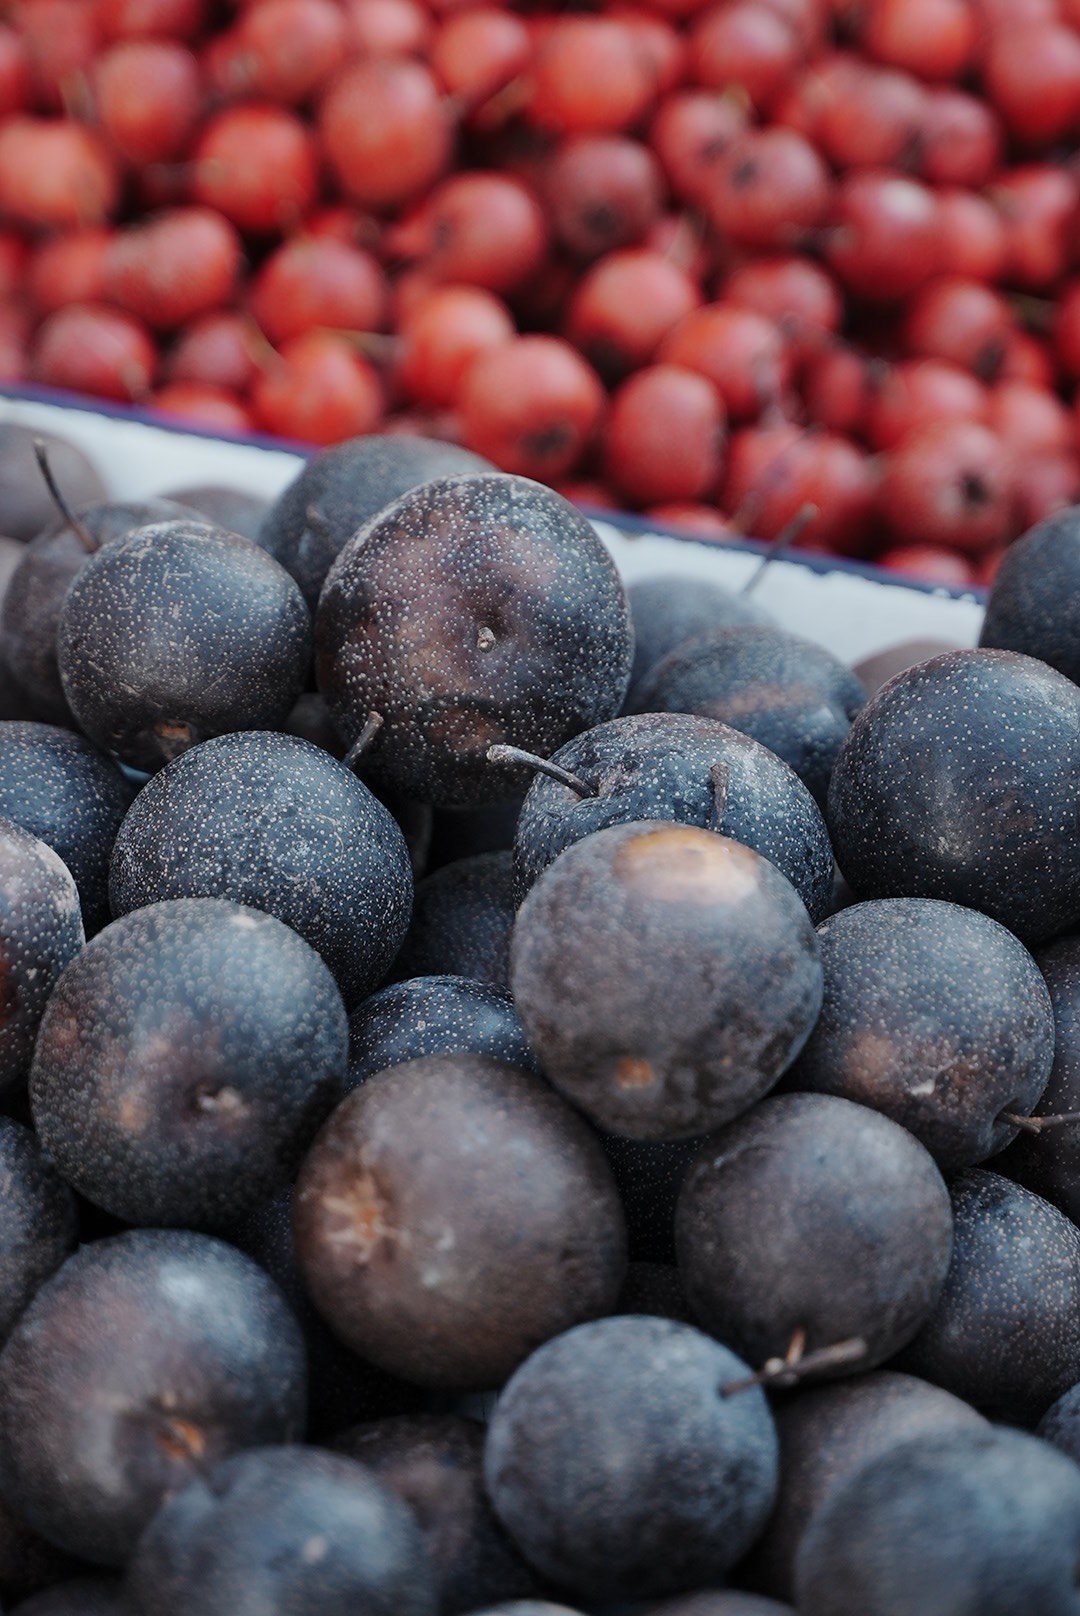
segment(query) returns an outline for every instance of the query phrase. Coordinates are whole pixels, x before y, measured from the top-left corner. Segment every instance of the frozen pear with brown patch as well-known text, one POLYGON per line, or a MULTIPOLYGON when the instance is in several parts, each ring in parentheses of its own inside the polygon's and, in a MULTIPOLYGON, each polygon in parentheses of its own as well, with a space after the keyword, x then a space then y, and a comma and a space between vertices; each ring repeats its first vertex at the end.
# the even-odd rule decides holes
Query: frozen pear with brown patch
POLYGON ((644 821, 606 827, 566 849, 540 877, 519 911, 512 944, 512 987, 520 1016, 546 1075, 561 1093, 607 1131, 641 1139, 677 1139, 698 1136, 738 1116, 770 1090, 800 1052, 816 1021, 822 1002, 823 978, 818 941, 803 903, 790 883, 766 858, 730 839, 696 827, 644 821))

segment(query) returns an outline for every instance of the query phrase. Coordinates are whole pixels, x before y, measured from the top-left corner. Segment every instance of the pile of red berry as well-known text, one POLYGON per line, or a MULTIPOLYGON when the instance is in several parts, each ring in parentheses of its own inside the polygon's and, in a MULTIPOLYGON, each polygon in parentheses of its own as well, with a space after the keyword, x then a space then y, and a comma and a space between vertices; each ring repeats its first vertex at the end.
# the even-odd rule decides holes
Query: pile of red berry
POLYGON ((745 530, 771 538, 811 504, 800 542, 954 583, 988 580, 1010 539, 1080 493, 1080 443, 1072 397, 1080 371, 1080 3, 1076 0, 598 0, 600 11, 513 10, 489 0, 16 0, 0 38, 0 375, 146 404, 199 423, 324 443, 386 427, 457 439, 506 469, 548 481, 586 503, 638 509, 710 536, 745 530))

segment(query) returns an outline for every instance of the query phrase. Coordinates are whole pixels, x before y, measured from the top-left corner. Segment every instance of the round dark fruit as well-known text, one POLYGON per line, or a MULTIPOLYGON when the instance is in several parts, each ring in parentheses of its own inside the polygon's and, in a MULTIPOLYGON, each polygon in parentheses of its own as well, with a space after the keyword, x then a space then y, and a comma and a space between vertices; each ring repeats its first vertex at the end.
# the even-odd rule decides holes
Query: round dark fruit
MULTIPOLYGON (((1041 948, 1035 957, 1051 998, 1054 1026, 1054 1058, 1050 1077, 1038 1105, 1038 1113, 1049 1117, 1070 1116, 1080 1112, 1080 937, 1069 936, 1041 948)), ((1080 1127, 1070 1124, 1019 1133, 1010 1147, 995 1162, 993 1167, 1059 1207, 1075 1223, 1080 1222, 1080 1127)))
POLYGON ((863 897, 936 897, 977 909, 998 920, 1031 945, 1080 920, 1080 821, 1075 810, 1080 788, 1080 690, 1062 675, 1032 659, 1006 651, 969 649, 945 653, 896 676, 876 695, 855 724, 834 770, 827 816, 836 857, 850 885, 863 897))
POLYGON ((827 914, 834 868, 831 848, 821 811, 792 769, 759 743, 714 719, 666 713, 623 716, 586 731, 560 748, 551 761, 588 788, 585 794, 539 771, 521 807, 514 842, 515 873, 519 898, 563 849, 610 824, 655 819, 693 825, 728 836, 767 858, 797 889, 815 923, 827 914))
POLYGON ((1050 665, 1068 678, 1080 684, 1080 609, 1076 603, 1080 586, 1080 506, 1073 505, 1055 512, 1040 522, 1007 549, 993 581, 980 634, 979 645, 1022 653, 1050 665))
POLYGON ((628 594, 635 637, 635 647, 628 706, 634 707, 636 687, 653 666, 687 640, 717 630, 745 624, 763 625, 772 622, 769 614, 749 595, 741 594, 699 577, 672 573, 652 575, 629 587, 628 594))
POLYGON ((338 1616, 346 1611, 399 1616, 437 1616, 436 1580, 423 1549, 420 1532, 409 1510, 360 1465, 340 1455, 303 1447, 257 1447, 208 1467, 166 1503, 143 1534, 128 1570, 126 1589, 139 1616, 262 1616, 271 1611, 302 1611, 305 1616, 338 1616))
POLYGON ((497 988, 508 989, 510 940, 516 913, 513 888, 513 860, 510 851, 479 854, 444 866, 416 884, 411 926, 393 968, 396 979, 433 976, 466 977, 497 988))
POLYGON ((306 1148, 340 1096, 347 1057, 347 1017, 334 978, 318 954, 291 929, 269 915, 219 898, 165 902, 135 911, 105 929, 65 972, 49 1001, 38 1036, 29 1086, 35 1127, 58 1170, 84 1197, 130 1224, 223 1229, 292 1179, 306 1148))
POLYGON ((933 1311, 903 1357, 903 1367, 948 1389, 996 1419, 1022 1425, 1034 1424, 1063 1392, 1080 1381, 1080 1232, 1061 1212, 1040 1197, 997 1174, 976 1168, 956 1178, 951 1187, 955 1226, 953 1254, 944 1288, 933 1311))
POLYGON ((266 548, 260 536, 263 522, 270 507, 268 501, 256 495, 230 486, 210 484, 193 486, 171 491, 164 497, 198 513, 216 526, 250 539, 266 548))
POLYGON ((220 736, 177 758, 144 786, 120 828, 111 863, 110 900, 116 916, 161 900, 184 897, 227 897, 276 916, 294 929, 320 953, 336 977, 348 1007, 375 989, 392 962, 407 931, 412 898, 412 878, 407 846, 391 814, 351 772, 325 752, 297 738, 263 731, 220 736))
POLYGON ((525 1596, 535 1591, 535 1579, 498 1522, 487 1499, 483 1479, 484 1427, 477 1422, 454 1414, 427 1414, 384 1419, 355 1427, 335 1440, 334 1449, 363 1465, 409 1506, 420 1527, 426 1552, 437 1578, 440 1611, 446 1616, 475 1611, 484 1602, 525 1596))
POLYGON ((703 1325, 756 1365, 786 1355, 796 1341, 809 1353, 851 1340, 863 1343, 853 1367, 863 1371, 884 1361, 910 1341, 929 1316, 945 1283, 953 1237, 949 1196, 938 1169, 922 1145, 896 1123, 852 1102, 831 1096, 794 1094, 772 1097, 701 1145, 686 1174, 677 1209, 676 1239, 679 1267, 690 1306, 703 1325))
POLYGON ((1021 1611, 1047 1616, 1072 1616, 1076 1609, 1076 1568, 1080 1551, 1080 1469, 1044 1443, 1019 1431, 953 1429, 925 1435, 893 1448, 863 1467, 833 1494, 809 1528, 798 1555, 797 1604, 801 1616, 989 1616, 1012 1616, 1021 1611))
POLYGON ((365 758, 365 772, 411 797, 440 806, 466 806, 511 796, 522 782, 521 770, 488 760, 488 747, 505 743, 547 756, 579 731, 615 715, 625 696, 632 652, 632 633, 625 596, 609 554, 586 519, 559 494, 525 478, 464 474, 423 484, 377 515, 350 540, 333 566, 320 599, 316 627, 318 683, 341 735, 351 746, 375 712, 384 721, 365 758))
POLYGON ((269 509, 261 525, 259 542, 293 575, 314 610, 329 569, 348 541, 376 514, 409 491, 433 479, 491 471, 490 462, 461 447, 436 440, 396 435, 372 435, 348 440, 313 456, 269 509))
POLYGON ((0 633, 7 662, 34 709, 33 716, 57 724, 75 723, 62 687, 57 657, 57 637, 61 613, 69 587, 94 552, 144 526, 189 517, 191 512, 167 499, 150 499, 145 501, 101 503, 85 507, 77 512, 77 527, 64 520, 54 521, 26 546, 0 610, 0 633))
POLYGON ((802 1047, 818 1014, 823 989, 817 939, 798 893, 771 863, 739 843, 696 827, 645 822, 609 826, 570 847, 541 875, 520 909, 512 943, 512 988, 520 1016, 546 1076, 604 1129, 637 1138, 676 1139, 704 1133, 749 1107, 772 1087, 802 1047))
POLYGON ((528 1070, 539 1070, 509 993, 473 980, 455 976, 421 976, 388 985, 363 1002, 349 1017, 349 1057, 347 1086, 351 1091, 376 1073, 424 1056, 471 1054, 484 1056, 528 1070))
POLYGON ((484 1474, 495 1511, 536 1570, 581 1599, 643 1598, 722 1580, 764 1525, 777 1485, 777 1437, 765 1397, 757 1386, 733 1389, 746 1378, 746 1367, 733 1352, 688 1325, 651 1317, 622 1315, 579 1327, 548 1343, 524 1363, 500 1397, 488 1429, 484 1474))
POLYGON ((225 1243, 191 1232, 139 1230, 82 1246, 38 1292, 20 1319, 0 1356, 0 1488, 33 1526, 57 1545, 96 1564, 122 1565, 162 1501, 215 1461, 242 1447, 299 1438, 305 1415, 305 1360, 300 1330, 275 1285, 255 1263, 225 1243))
POLYGON ((749 625, 717 630, 684 642, 655 665, 639 686, 634 706, 640 711, 683 712, 716 719, 754 738, 789 764, 823 806, 836 756, 865 700, 866 692, 854 672, 823 648, 770 625, 749 625))
POLYGON ((79 724, 94 741, 132 767, 149 772, 205 739, 231 731, 271 729, 284 722, 307 678, 311 651, 311 620, 297 586, 276 562, 251 541, 199 522, 187 520, 145 526, 90 556, 69 589, 61 613, 57 644, 63 692, 79 724))
MULTIPOLYGON (((32 1297, 75 1247, 78 1237, 77 1207, 71 1189, 59 1178, 32 1131, 6 1117, 0 1117, 0 1341, 5 1340, 32 1297)), ((2 1581, 3 1557, 0 1553, 0 1577, 2 1581)))
POLYGON ((825 986, 822 1012, 785 1084, 792 1089, 839 1095, 879 1111, 903 1125, 925 1145, 945 1172, 957 1171, 997 1153, 1018 1131, 1008 1116, 1030 1114, 1045 1089, 1054 1057, 1054 1021, 1048 992, 1035 961, 1013 934, 983 914, 938 899, 882 899, 850 906, 818 927, 825 986))
POLYGON ((67 439, 12 423, 5 423, 0 428, 0 533, 24 542, 32 540, 55 517, 55 505, 37 463, 35 443, 44 442, 53 476, 71 504, 80 505, 102 499, 106 492, 101 476, 84 453, 67 439))
POLYGON ((136 1616, 128 1598, 121 1577, 100 1575, 79 1577, 57 1584, 17 1607, 22 1616, 136 1616))
POLYGON ((28 722, 0 724, 0 813, 52 847, 69 869, 79 891, 84 925, 89 936, 109 920, 108 885, 109 862, 119 826, 135 794, 135 788, 118 766, 84 737, 62 727, 28 722))
POLYGON ((52 848, 8 820, 0 819, 0 1091, 18 1086, 27 1076, 42 1014, 59 976, 85 943, 77 889, 68 870, 52 848))
POLYGON ((780 1445, 780 1480, 776 1503, 764 1531, 739 1575, 778 1598, 793 1599, 796 1556, 808 1527, 833 1493, 865 1464, 912 1437, 954 1427, 985 1428, 985 1419, 957 1397, 913 1376, 882 1370, 826 1385, 811 1386, 775 1402, 773 1409, 780 1445))
POLYGON ((537 1345, 572 1325, 610 1311, 623 1281, 626 1263, 625 1230, 617 1193, 599 1145, 584 1123, 537 1078, 482 1056, 458 1055, 417 1059, 370 1079, 344 1101, 319 1135, 301 1170, 294 1206, 297 1251, 305 1282, 320 1312, 354 1352, 421 1385, 457 1390, 497 1387, 537 1345))

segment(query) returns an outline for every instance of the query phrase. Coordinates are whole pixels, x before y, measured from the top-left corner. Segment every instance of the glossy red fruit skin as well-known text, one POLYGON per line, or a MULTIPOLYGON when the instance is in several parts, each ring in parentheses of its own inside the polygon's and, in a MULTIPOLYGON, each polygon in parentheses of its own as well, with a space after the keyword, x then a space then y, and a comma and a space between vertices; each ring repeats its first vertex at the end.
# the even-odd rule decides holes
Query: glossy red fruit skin
POLYGON ((971 0, 877 0, 868 10, 861 36, 862 47, 879 60, 908 71, 923 79, 949 81, 962 77, 973 62, 980 40, 980 23, 976 6, 971 0))
POLYGON ((417 209, 388 230, 386 243, 390 256, 420 263, 432 279, 481 287, 504 295, 513 291, 539 270, 548 249, 548 228, 542 209, 530 189, 513 177, 495 172, 475 171, 453 175, 440 182, 417 209))
POLYGON ((831 188, 828 170, 813 146, 795 132, 778 127, 748 132, 729 146, 719 160, 704 203, 715 226, 741 246, 784 251, 800 244, 824 219, 829 206, 831 188))
POLYGON ((516 334, 508 308, 496 296, 478 287, 436 287, 401 316, 399 324, 400 350, 395 369, 396 379, 408 397, 429 408, 447 408, 456 403, 464 377, 474 360, 480 355, 509 341, 516 334))
POLYGON ((459 398, 464 445, 491 460, 501 470, 546 480, 566 474, 576 464, 598 427, 604 402, 603 388, 595 373, 566 342, 547 336, 524 336, 481 354, 465 374, 459 398))
POLYGON ((179 380, 164 385, 149 400, 150 407, 171 417, 183 420, 193 426, 240 434, 251 432, 256 423, 250 412, 232 392, 206 384, 179 380))
POLYGON ((991 431, 973 422, 939 421, 913 431, 888 455, 882 475, 880 510, 899 543, 915 542, 939 545, 976 557, 1002 543, 1008 535, 1012 516, 1013 479, 1006 447, 991 431))
POLYGON ((372 58, 347 65, 325 92, 318 111, 318 129, 323 151, 345 194, 365 207, 381 210, 401 205, 429 188, 449 167, 453 151, 453 124, 432 74, 418 62, 399 58, 372 58))
POLYGON ((922 359, 901 361, 885 370, 874 390, 866 418, 866 435, 871 447, 879 451, 891 450, 914 430, 940 420, 987 422, 989 402, 987 391, 969 371, 940 360, 922 359))
POLYGON ((348 42, 348 26, 340 8, 328 0, 261 0, 260 4, 248 8, 229 32, 216 38, 217 49, 211 71, 212 85, 221 97, 264 99, 291 105, 302 104, 326 82, 343 60, 348 42))
POLYGON ((1033 164, 1003 172, 990 192, 1005 221, 1007 250, 1005 274, 1009 284, 1033 291, 1049 289, 1065 274, 1075 260, 1077 211, 1080 204, 1080 186, 1068 169, 1052 164, 1033 164))
POLYGON ((1026 26, 1018 22, 992 31, 983 66, 983 78, 986 92, 1017 139, 1028 145, 1049 144, 1071 133, 1080 117, 1080 37, 1070 29, 1053 21, 1026 26))
POLYGON ((239 395, 244 394, 256 373, 259 361, 266 358, 265 341, 248 316, 230 311, 209 313, 191 321, 179 337, 169 356, 167 370, 169 381, 194 383, 239 395))
POLYGON ((934 89, 926 98, 919 140, 918 167, 922 177, 932 184, 978 187, 987 183, 1000 165, 1005 136, 999 118, 992 107, 972 94, 951 87, 934 89))
POLYGON ((777 10, 750 0, 722 0, 699 18, 690 36, 690 74, 697 84, 713 89, 739 91, 759 110, 768 110, 790 85, 803 54, 797 35, 777 10))
POLYGON ((801 360, 816 353, 839 330, 844 313, 841 295, 833 279, 826 270, 811 260, 800 256, 779 256, 771 258, 757 258, 732 272, 723 284, 723 300, 759 313, 774 321, 801 360))
POLYGON ((697 500, 714 489, 722 468, 725 421, 724 408, 714 388, 699 374, 671 365, 657 365, 641 370, 622 384, 611 400, 604 433, 604 464, 607 478, 632 504, 649 504, 677 500, 697 500))
POLYGON ((952 589, 966 589, 976 580, 972 565, 955 551, 931 545, 912 544, 893 548, 883 553, 877 560, 877 564, 906 578, 952 589))
POLYGON ((895 302, 908 296, 935 273, 938 259, 937 210, 932 191, 905 176, 886 171, 862 170, 847 175, 838 187, 832 224, 827 239, 827 256, 831 267, 853 294, 873 302, 895 302))
POLYGON ((265 260, 250 289, 250 307, 257 322, 271 342, 281 342, 316 327, 360 331, 380 331, 385 324, 389 296, 386 275, 372 254, 330 238, 307 238, 300 236, 281 245, 265 260))
POLYGON ((103 305, 73 304, 48 316, 36 332, 31 358, 33 378, 43 384, 133 403, 145 399, 151 388, 157 364, 156 347, 146 327, 128 315, 103 305))
POLYGON ((1008 256, 1008 230, 1001 213, 985 195, 969 190, 957 188, 935 190, 939 270, 943 274, 994 283, 1004 275, 1008 256))
POLYGON ((764 316, 734 304, 722 302, 707 305, 687 315, 660 344, 657 356, 662 363, 689 368, 706 377, 718 392, 732 421, 757 418, 764 406, 784 400, 792 383, 794 368, 793 357, 778 326, 764 316))
POLYGON ((700 203, 708 194, 718 162, 725 149, 747 129, 747 113, 737 99, 695 89, 684 89, 665 99, 659 107, 650 127, 649 142, 660 161, 675 196, 684 203, 700 203))
POLYGON ((267 234, 289 228, 312 207, 318 194, 319 179, 316 153, 309 131, 295 115, 280 106, 252 104, 224 110, 205 125, 193 153, 194 175, 192 190, 193 199, 221 213, 244 232, 267 234))
POLYGON ((203 109, 203 95, 199 64, 190 50, 175 42, 139 39, 118 42, 96 60, 92 75, 92 91, 98 117, 106 135, 125 160, 135 166, 175 160, 186 151, 203 109))
POLYGON ((372 366, 356 352, 348 340, 333 332, 309 331, 282 344, 278 364, 269 360, 251 388, 251 406, 259 426, 273 433, 305 442, 327 444, 374 431, 382 416, 384 404, 382 387, 372 366))
POLYGON ((701 293, 694 279, 668 258, 645 247, 615 252, 596 262, 584 275, 573 292, 567 308, 565 334, 607 380, 619 380, 653 358, 660 343, 681 320, 701 304, 701 293))
POLYGON ((994 380, 1001 371, 1012 323, 1009 306, 1000 293, 979 282, 959 277, 939 276, 920 289, 909 303, 901 330, 902 340, 909 354, 947 360, 971 370, 983 380, 994 380))
POLYGON ((52 120, 15 116, 0 129, 0 209, 9 219, 34 229, 68 229, 101 224, 112 216, 119 201, 119 182, 115 164, 97 134, 71 120, 52 120))
POLYGON ((539 126, 563 133, 603 132, 616 133, 632 126, 643 116, 654 98, 654 82, 647 55, 630 29, 605 17, 582 16, 558 17, 545 32, 532 63, 530 116, 539 126))
POLYGON ((165 329, 178 327, 189 319, 228 302, 237 283, 243 252, 236 230, 218 213, 206 208, 182 208, 113 235, 104 255, 104 283, 109 299, 152 326, 165 329))

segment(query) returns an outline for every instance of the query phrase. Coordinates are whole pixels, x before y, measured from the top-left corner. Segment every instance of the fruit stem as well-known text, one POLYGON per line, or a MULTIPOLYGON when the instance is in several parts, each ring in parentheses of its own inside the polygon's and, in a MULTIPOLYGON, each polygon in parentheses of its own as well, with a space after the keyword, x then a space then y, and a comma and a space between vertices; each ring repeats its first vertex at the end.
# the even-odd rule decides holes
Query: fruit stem
POLYGON ((488 747, 486 755, 489 762, 496 764, 509 764, 526 766, 566 786, 580 798, 597 797, 598 791, 573 774, 552 762, 513 746, 497 744, 488 747))
POLYGON ((1080 1111, 1038 1116, 1024 1116, 1019 1114, 1003 1112, 1000 1116, 1000 1120, 1023 1130, 1037 1135, 1049 1129, 1072 1124, 1080 1123, 1080 1111))
POLYGON ((383 725, 384 721, 382 715, 375 711, 370 711, 365 723, 356 740, 346 754, 343 760, 345 767, 355 772, 383 725))
POLYGON ((100 547, 98 541, 93 537, 79 516, 73 510, 59 488, 49 462, 47 444, 41 439, 34 439, 34 453, 50 495, 53 501, 67 525, 71 528, 87 553, 94 554, 100 547))
POLYGON ((820 513, 818 505, 808 502, 801 507, 770 543, 756 568, 740 590, 741 595, 748 596, 755 590, 766 570, 781 552, 794 546, 802 532, 820 513))
POLYGON ((722 1384, 719 1389, 721 1396, 727 1397, 739 1394, 755 1387, 775 1387, 783 1389, 795 1386, 804 1378, 821 1370, 830 1369, 857 1362, 866 1356, 867 1350, 866 1342, 860 1337, 841 1341, 809 1353, 805 1353, 806 1333, 801 1327, 794 1334, 786 1355, 782 1358, 771 1358, 755 1373, 740 1380, 722 1384))

